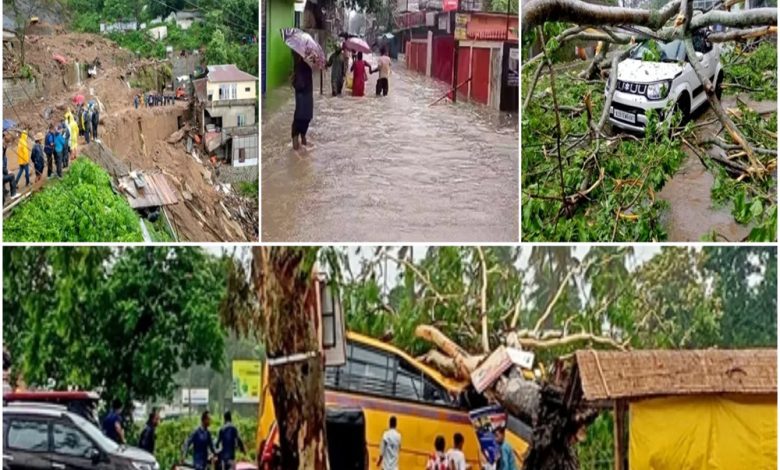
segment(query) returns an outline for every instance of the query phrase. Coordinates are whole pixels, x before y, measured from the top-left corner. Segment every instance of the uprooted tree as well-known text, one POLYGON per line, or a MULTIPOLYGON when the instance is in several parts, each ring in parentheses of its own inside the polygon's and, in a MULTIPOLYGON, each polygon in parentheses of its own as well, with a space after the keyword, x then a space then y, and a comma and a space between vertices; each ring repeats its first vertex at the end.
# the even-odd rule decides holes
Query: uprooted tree
POLYGON ((429 249, 422 258, 410 248, 381 248, 354 273, 345 266, 343 277, 344 303, 349 329, 390 340, 448 376, 465 379, 491 350, 502 344, 534 352, 541 363, 565 365, 539 381, 530 381, 513 371, 489 388, 484 394, 533 427, 534 443, 523 461, 526 469, 575 469, 583 449, 607 441, 588 426, 598 414, 565 386, 566 365, 573 351, 585 347, 620 349, 639 348, 697 348, 734 345, 733 337, 751 336, 754 345, 774 344, 775 337, 758 338, 757 332, 773 330, 776 255, 772 249, 750 248, 732 256, 714 249, 667 248, 639 263, 632 248, 605 247, 593 248, 582 256, 570 247, 532 247, 530 255, 519 248, 443 247, 429 249), (739 313, 723 309, 724 304, 734 305, 738 296, 744 305, 764 305, 749 324, 741 322, 739 313), (743 263, 748 271, 762 274, 756 289, 747 289, 747 276, 732 276, 733 263, 743 263), (391 288, 384 283, 391 272, 387 265, 397 265, 397 283, 391 288), (737 323, 739 332, 724 331, 737 323))
MULTIPOLYGON (((558 204, 558 212, 553 225, 563 218, 571 218, 581 205, 591 200, 595 191, 611 178, 615 183, 604 193, 614 193, 617 203, 612 215, 614 222, 611 234, 599 238, 615 239, 621 220, 636 220, 643 199, 649 195, 653 200, 651 180, 657 178, 649 166, 636 178, 621 180, 609 175, 605 179, 606 158, 617 150, 615 139, 605 132, 611 102, 616 88, 618 63, 627 57, 633 45, 640 41, 661 41, 682 40, 688 59, 705 92, 710 106, 731 142, 718 137, 685 144, 704 155, 703 147, 717 146, 727 152, 726 156, 707 155, 735 179, 762 182, 774 176, 777 148, 766 148, 741 129, 720 102, 717 89, 722 83, 714 83, 706 74, 694 50, 693 35, 699 30, 715 25, 730 27, 729 31, 708 34, 709 41, 721 43, 746 40, 777 33, 777 8, 759 8, 735 11, 729 9, 740 1, 719 2, 715 8, 705 12, 693 11, 693 0, 673 0, 658 10, 627 8, 592 4, 579 0, 531 0, 522 6, 522 31, 524 36, 534 36, 541 41, 541 52, 523 62, 522 69, 535 69, 522 104, 524 111, 534 99, 539 79, 546 73, 549 77, 549 86, 544 93, 552 97, 552 105, 545 109, 554 113, 555 121, 551 130, 552 142, 542 143, 544 156, 558 162, 556 168, 543 177, 555 182, 557 190, 542 191, 529 180, 524 181, 524 198, 558 204), (594 105, 589 92, 581 97, 582 104, 574 109, 560 103, 561 87, 551 55, 565 43, 579 40, 596 41, 598 46, 590 64, 578 77, 581 83, 593 83, 595 78, 609 74, 605 95, 605 101, 599 116, 594 116, 594 105), (561 124, 563 115, 586 114, 587 122, 585 133, 577 134, 561 124), (545 36, 545 24, 572 24, 550 38, 545 36), (588 149, 588 158, 572 161, 572 151, 588 149), (568 170, 575 165, 580 176, 575 183, 568 170)), ((533 173, 525 166, 524 172, 533 173)))

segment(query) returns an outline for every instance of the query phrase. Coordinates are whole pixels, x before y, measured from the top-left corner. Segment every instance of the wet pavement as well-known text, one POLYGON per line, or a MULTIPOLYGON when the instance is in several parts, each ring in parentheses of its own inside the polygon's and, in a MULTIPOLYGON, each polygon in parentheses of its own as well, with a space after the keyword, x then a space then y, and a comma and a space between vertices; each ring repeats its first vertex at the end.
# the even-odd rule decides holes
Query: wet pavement
POLYGON ((291 149, 290 128, 294 105, 289 87, 273 93, 264 101, 262 119, 262 241, 303 241, 510 242, 518 241, 518 116, 490 110, 484 106, 458 102, 456 106, 444 100, 433 106, 428 106, 448 91, 446 84, 406 70, 401 61, 394 61, 389 96, 378 98, 373 95, 377 74, 372 75, 366 86, 366 97, 330 96, 329 71, 325 76, 324 95, 319 94, 319 80, 315 79, 315 114, 308 133, 309 148, 298 152, 291 149))
MULTIPOLYGON (((668 241, 699 241, 705 236, 713 232, 717 233, 719 241, 739 241, 748 236, 751 227, 737 223, 731 214, 731 205, 715 205, 711 198, 711 189, 714 182, 714 176, 705 167, 693 151, 687 145, 683 147, 688 156, 678 171, 664 186, 657 196, 669 203, 669 208, 664 217, 665 224, 668 234, 668 241)), ((739 98, 751 108, 760 113, 776 110, 776 102, 755 102, 743 97, 739 98)), ((720 123, 716 121, 697 130, 696 135, 705 139, 718 133, 721 127, 720 123)), ((706 109, 697 112, 696 123, 704 123, 716 119, 714 114, 706 104, 706 109)), ((736 108, 736 97, 727 96, 723 98, 724 108, 736 108)), ((718 147, 712 147, 709 152, 722 152, 718 147)))

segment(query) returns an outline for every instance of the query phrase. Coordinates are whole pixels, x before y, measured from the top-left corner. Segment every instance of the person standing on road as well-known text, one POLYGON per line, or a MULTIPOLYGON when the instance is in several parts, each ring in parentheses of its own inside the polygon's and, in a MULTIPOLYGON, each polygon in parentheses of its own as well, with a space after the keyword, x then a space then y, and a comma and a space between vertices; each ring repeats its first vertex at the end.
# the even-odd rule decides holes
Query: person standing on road
POLYGON ((386 47, 382 46, 381 53, 376 69, 372 70, 371 73, 379 72, 379 77, 376 86, 376 96, 387 96, 389 89, 389 77, 391 66, 391 60, 388 55, 386 47))
POLYGON ((53 166, 54 148, 56 133, 53 124, 49 124, 47 133, 45 137, 44 152, 46 156, 47 166, 47 178, 51 178, 53 171, 53 166))
POLYGON ((446 456, 451 470, 468 470, 469 467, 466 462, 465 455, 463 451, 464 438, 462 434, 458 433, 454 433, 453 439, 454 447, 447 451, 446 456))
POLYGON ((444 436, 437 436, 434 442, 435 452, 430 456, 426 465, 426 470, 449 470, 449 463, 445 451, 446 444, 444 436))
POLYGON ((18 172, 16 178, 15 183, 17 187, 23 173, 25 176, 26 187, 30 185, 30 170, 29 166, 30 162, 30 151, 27 139, 28 135, 26 130, 22 130, 17 147, 18 172))
POLYGON ((35 136, 33 148, 31 154, 31 158, 35 172, 36 177, 35 182, 41 181, 42 177, 45 163, 43 150, 42 143, 44 139, 44 136, 42 132, 38 132, 35 136))
POLYGON ((357 52, 357 58, 352 65, 353 79, 353 86, 352 88, 353 96, 364 96, 365 85, 367 78, 366 67, 371 71, 370 65, 364 61, 362 52, 357 52))
POLYGON ((515 462, 514 452, 510 444, 505 441, 505 427, 499 427, 494 432, 496 441, 499 446, 499 456, 497 470, 517 470, 515 462))
POLYGON ((219 431, 216 446, 219 450, 219 456, 220 468, 223 470, 235 470, 236 447, 243 453, 246 453, 246 451, 237 429, 232 422, 232 416, 229 410, 224 413, 224 423, 219 431))
POLYGON ((149 416, 145 426, 140 435, 139 440, 139 447, 154 455, 156 437, 155 432, 160 420, 159 411, 155 408, 153 408, 149 416))
POLYGON ((6 194, 5 185, 9 184, 9 194, 12 200, 20 197, 17 193, 15 177, 9 173, 8 169, 6 152, 8 145, 10 145, 12 138, 11 133, 3 131, 3 194, 4 200, 6 194))
POLYGON ((55 135, 54 146, 55 156, 56 172, 56 176, 60 178, 62 177, 63 162, 65 151, 67 147, 67 139, 66 139, 62 129, 58 128, 55 128, 55 135))
POLYGON ((348 59, 345 47, 341 46, 342 47, 337 47, 330 57, 327 64, 331 68, 331 74, 332 96, 336 96, 341 95, 344 83, 346 72, 346 62, 348 59))
POLYGON ((112 409, 104 419, 102 423, 103 432, 107 437, 121 445, 125 445, 126 443, 124 430, 122 426, 122 417, 121 412, 122 408, 122 404, 120 400, 114 399, 112 403, 112 409))
POLYGON ((307 140, 306 136, 310 122, 313 117, 313 93, 312 70, 310 66, 306 63, 300 55, 293 53, 294 59, 293 87, 295 91, 295 106, 294 119, 292 125, 292 135, 293 149, 298 150, 301 144, 307 147, 307 140))
POLYGON ((389 420, 389 429, 384 432, 380 445, 380 455, 376 466, 383 470, 398 470, 399 466, 399 458, 401 443, 401 434, 396 430, 397 424, 396 416, 391 416, 389 420))
POLYGON ((209 451, 212 455, 216 454, 211 434, 208 429, 210 425, 210 416, 209 411, 204 411, 201 416, 201 425, 195 430, 192 433, 185 442, 182 452, 182 462, 189 451, 190 446, 193 448, 193 465, 196 470, 206 470, 209 464, 209 451))

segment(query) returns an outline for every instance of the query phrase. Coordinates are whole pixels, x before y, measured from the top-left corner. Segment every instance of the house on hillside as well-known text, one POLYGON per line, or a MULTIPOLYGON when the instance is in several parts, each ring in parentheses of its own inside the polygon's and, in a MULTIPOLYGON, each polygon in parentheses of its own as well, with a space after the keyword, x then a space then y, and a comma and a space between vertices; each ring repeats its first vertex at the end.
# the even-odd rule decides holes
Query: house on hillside
POLYGON ((199 11, 193 10, 183 10, 181 11, 173 12, 166 18, 166 22, 175 22, 180 29, 185 30, 190 28, 194 23, 199 21, 203 21, 203 15, 199 11))
POLYGON ((776 349, 737 350, 710 350, 665 350, 609 351, 583 350, 577 352, 571 392, 582 397, 592 407, 614 410, 615 470, 644 470, 680 468, 759 469, 777 467, 777 364, 776 349))
POLYGON ((205 77, 193 81, 195 95, 200 113, 201 132, 204 136, 204 146, 210 155, 214 155, 233 166, 238 167, 257 165, 259 156, 257 116, 257 78, 239 69, 233 64, 208 66, 208 71, 205 77))

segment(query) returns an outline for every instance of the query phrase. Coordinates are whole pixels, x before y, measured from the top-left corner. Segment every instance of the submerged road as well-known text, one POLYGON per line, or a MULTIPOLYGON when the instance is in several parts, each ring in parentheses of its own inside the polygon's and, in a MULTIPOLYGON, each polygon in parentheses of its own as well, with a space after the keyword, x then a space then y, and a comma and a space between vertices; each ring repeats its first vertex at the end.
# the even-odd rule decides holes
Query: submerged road
POLYGON ((518 240, 518 126, 516 114, 500 113, 482 106, 458 102, 456 106, 443 100, 434 106, 428 106, 448 91, 445 84, 405 69, 401 61, 394 61, 388 97, 374 97, 377 74, 370 75, 365 97, 330 96, 329 70, 325 74, 324 95, 319 95, 319 83, 315 78, 315 109, 308 136, 309 148, 298 152, 292 150, 290 128, 294 106, 291 90, 286 89, 268 101, 280 100, 284 102, 270 112, 264 104, 262 119, 262 241, 343 242, 355 241, 458 242, 514 242, 518 240))

